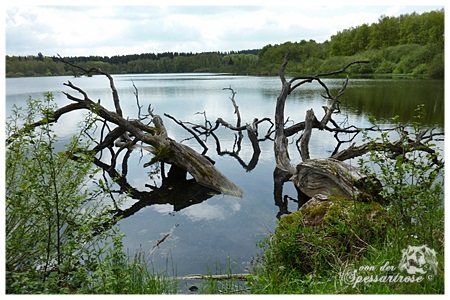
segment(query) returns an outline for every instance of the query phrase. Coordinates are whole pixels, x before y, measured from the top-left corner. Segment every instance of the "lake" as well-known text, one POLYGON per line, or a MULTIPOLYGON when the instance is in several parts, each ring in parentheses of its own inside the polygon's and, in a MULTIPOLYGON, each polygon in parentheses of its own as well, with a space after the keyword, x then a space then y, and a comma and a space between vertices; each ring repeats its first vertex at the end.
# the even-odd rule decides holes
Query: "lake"
MULTIPOLYGON (((256 244, 268 236, 275 229, 281 208, 275 204, 273 177, 274 164, 273 143, 269 140, 260 143, 261 153, 256 166, 250 171, 246 170, 236 158, 228 155, 220 156, 215 150, 214 140, 210 138, 207 142, 209 149, 207 153, 221 172, 243 189, 244 195, 241 199, 222 195, 216 195, 199 203, 185 203, 174 211, 174 206, 169 204, 147 204, 119 223, 122 232, 126 234, 124 241, 126 250, 131 254, 138 250, 143 252, 151 259, 154 270, 172 272, 179 276, 190 274, 227 273, 229 266, 233 273, 243 273, 250 260, 261 251, 256 244), (172 232, 158 247, 152 250, 153 246, 168 232, 172 232)), ((251 123, 254 118, 274 117, 276 99, 281 89, 279 77, 235 76, 209 73, 205 74, 162 74, 118 75, 114 76, 124 115, 135 119, 137 115, 137 106, 134 94, 133 81, 138 89, 141 103, 146 107, 150 102, 155 114, 162 116, 170 137, 186 144, 201 152, 201 148, 191 135, 170 119, 163 116, 166 112, 180 120, 200 124, 204 123, 203 111, 212 123, 220 117, 232 124, 236 124, 236 117, 230 98, 230 91, 223 88, 233 88, 243 123, 251 123)), ((444 81, 403 79, 388 80, 374 79, 350 79, 346 92, 341 99, 342 114, 333 118, 339 123, 364 127, 370 125, 368 118, 371 114, 389 127, 391 117, 398 115, 402 122, 411 121, 418 104, 425 104, 426 113, 422 121, 424 126, 444 127, 444 81)), ((63 106, 71 102, 60 92, 70 90, 62 84, 68 80, 86 91, 93 100, 101 99, 101 105, 114 110, 107 78, 102 76, 76 78, 68 77, 6 78, 6 115, 10 114, 13 103, 24 107, 29 96, 42 99, 44 92, 52 91, 58 104, 63 106)), ((295 91, 287 100, 285 114, 292 123, 304 120, 306 110, 312 108, 318 117, 323 115, 322 106, 328 103, 320 96, 324 89, 318 84, 308 84, 295 91)), ((129 159, 129 183, 140 190, 149 191, 145 184, 151 184, 158 179, 148 177, 147 171, 141 166, 151 158, 145 155, 141 161, 137 150, 129 159)), ((310 144, 311 158, 330 156, 336 145, 332 135, 325 132, 313 131, 310 144)), ((75 132, 82 113, 74 112, 71 117, 60 119, 54 128, 59 137, 66 138, 75 132)), ((232 150, 236 133, 224 128, 218 131, 222 144, 222 150, 232 150)), ((252 149, 245 132, 240 157, 245 164, 252 159, 252 149)), ((343 79, 325 79, 324 81, 332 91, 336 92, 341 86, 343 79)), ((291 197, 297 196, 292 184, 287 184, 283 192, 291 197)), ((301 162, 293 143, 290 149, 292 162, 301 162)), ((126 198, 122 207, 126 208, 136 203, 136 199, 126 198)), ((295 211, 298 205, 289 199, 288 210, 295 211)), ((267 125, 262 125, 261 132, 268 129, 267 125)))

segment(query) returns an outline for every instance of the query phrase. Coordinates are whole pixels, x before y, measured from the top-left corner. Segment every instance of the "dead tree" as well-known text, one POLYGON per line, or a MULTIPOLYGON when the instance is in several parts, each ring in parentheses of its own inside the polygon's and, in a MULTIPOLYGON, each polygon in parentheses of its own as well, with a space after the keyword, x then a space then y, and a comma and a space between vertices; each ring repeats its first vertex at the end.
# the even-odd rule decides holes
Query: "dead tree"
MULTIPOLYGON (((80 70, 85 74, 99 74, 108 77, 115 110, 109 110, 102 106, 100 100, 94 102, 85 91, 71 82, 64 83, 73 93, 64 93, 72 103, 45 114, 44 118, 32 124, 25 124, 22 130, 27 133, 47 123, 56 123, 58 119, 75 110, 87 110, 96 115, 95 123, 101 128, 99 138, 91 138, 96 145, 87 151, 95 155, 94 162, 119 185, 119 193, 127 193, 140 202, 125 210, 117 208, 113 220, 104 226, 108 227, 122 217, 129 216, 145 206, 161 203, 171 203, 176 210, 201 202, 218 193, 241 197, 243 193, 239 187, 228 179, 214 166, 214 162, 206 156, 208 150, 207 139, 211 137, 215 141, 217 155, 228 155, 235 158, 241 166, 250 171, 256 166, 261 150, 259 142, 273 141, 276 166, 273 173, 275 204, 281 208, 277 217, 288 213, 288 200, 297 201, 299 208, 311 198, 326 199, 331 192, 344 197, 366 195, 367 177, 354 167, 344 161, 361 156, 374 149, 389 152, 393 158, 408 151, 424 151, 431 155, 433 164, 442 169, 444 164, 439 158, 435 151, 425 144, 443 133, 436 133, 433 129, 420 131, 414 138, 407 134, 402 135, 398 141, 379 143, 370 142, 358 146, 353 143, 354 138, 363 131, 380 131, 377 127, 359 128, 354 126, 340 127, 334 119, 332 115, 340 113, 340 98, 344 93, 348 83, 348 76, 344 81, 340 90, 333 94, 321 78, 345 72, 351 65, 367 61, 356 61, 348 64, 340 70, 311 76, 292 77, 289 81, 284 74, 289 61, 289 52, 287 52, 280 70, 281 90, 276 103, 274 123, 269 117, 253 118, 252 122, 243 124, 235 96, 236 92, 231 87, 223 89, 231 92, 230 98, 236 117, 235 125, 220 118, 213 122, 208 120, 205 112, 199 113, 204 115, 204 124, 195 124, 180 120, 168 114, 163 115, 179 125, 191 135, 203 149, 202 153, 170 138, 161 117, 153 112, 150 104, 144 115, 140 102, 137 88, 133 83, 138 110, 136 118, 123 117, 119 95, 112 76, 98 68, 85 69, 67 62, 71 66, 80 70), (324 88, 323 98, 331 103, 323 107, 323 114, 321 118, 311 109, 307 111, 304 120, 287 127, 285 112, 285 103, 289 96, 305 84, 316 82, 324 88), (128 160, 132 152, 139 148, 152 153, 152 158, 144 167, 160 164, 162 183, 160 187, 147 185, 150 191, 140 191, 129 184, 126 179, 128 171, 128 160), (314 130, 333 132, 337 146, 329 158, 311 159, 309 143, 314 130), (223 150, 220 139, 216 132, 221 126, 235 133, 235 139, 232 151, 223 150), (302 161, 296 164, 291 161, 288 148, 288 139, 301 132, 301 136, 297 140, 298 149, 302 161), (253 149, 253 155, 247 164, 240 156, 245 131, 253 149), (283 194, 283 185, 289 181, 293 182, 297 192, 296 199, 283 194), (260 134, 259 127, 263 122, 270 126, 265 134, 260 134), (124 152, 121 163, 122 171, 117 171, 118 161, 124 152), (340 134, 352 135, 351 139, 341 140, 340 134), (110 159, 106 162, 102 159, 104 152, 108 152, 110 159), (340 150, 341 145, 352 142, 348 149, 340 150), (170 165, 170 169, 165 173, 165 165, 170 165), (189 173, 194 179, 187 179, 189 173)), ((16 137, 11 135, 6 141, 7 145, 16 137)), ((77 160, 77 153, 73 153, 73 159, 77 160)))
MULTIPOLYGON (((336 94, 332 94, 321 78, 345 72, 352 64, 365 63, 369 61, 355 61, 336 71, 304 77, 293 77, 290 81, 286 79, 285 72, 289 59, 289 52, 287 52, 280 70, 280 76, 282 88, 276 104, 275 121, 274 151, 276 162, 276 167, 274 171, 274 192, 275 202, 280 208, 280 214, 288 213, 286 199, 282 194, 283 184, 288 181, 293 181, 299 195, 297 201, 300 206, 310 199, 316 197, 322 200, 326 199, 331 193, 346 197, 356 197, 366 194, 369 178, 354 167, 342 161, 361 156, 374 149, 391 153, 393 158, 408 151, 423 151, 429 153, 433 157, 432 162, 438 168, 442 168, 444 164, 437 156, 436 152, 422 142, 431 140, 444 133, 435 133, 431 130, 425 130, 413 140, 406 134, 397 141, 390 143, 378 143, 370 142, 357 146, 353 143, 347 149, 339 151, 339 147, 345 142, 350 143, 361 131, 380 131, 375 126, 368 128, 358 128, 352 125, 344 128, 340 127, 332 118, 333 114, 340 113, 340 98, 344 93, 348 83, 348 76, 344 81, 342 87, 336 94), (317 118, 315 112, 311 109, 306 112, 305 120, 286 128, 285 123, 286 118, 284 112, 286 100, 292 93, 303 85, 312 82, 318 82, 323 88, 326 94, 321 96, 332 103, 328 106, 323 106, 324 111, 321 120, 317 118), (323 130, 333 133, 338 145, 330 158, 310 159, 309 140, 314 129, 323 130), (298 141, 302 161, 295 166, 290 160, 288 148, 288 138, 301 131, 303 132, 298 141), (342 133, 354 135, 351 139, 342 142, 338 136, 342 133), (405 140, 408 147, 403 147, 405 140)), ((380 186, 375 187, 371 184, 371 192, 380 191, 380 186)), ((395 128, 386 130, 395 130, 395 128)))
POLYGON ((242 121, 238 105, 235 98, 236 92, 230 87, 222 89, 231 91, 231 95, 230 99, 232 103, 236 117, 236 126, 220 118, 215 121, 213 126, 206 116, 206 112, 198 113, 196 114, 203 114, 205 119, 204 124, 194 124, 190 122, 183 122, 170 115, 166 114, 164 115, 171 119, 192 135, 192 136, 200 145, 204 149, 203 154, 205 154, 209 149, 206 144, 206 140, 210 137, 214 138, 217 154, 221 156, 227 155, 235 158, 242 167, 248 172, 254 169, 257 164, 261 151, 259 143, 272 138, 271 137, 273 131, 272 129, 274 125, 270 118, 266 117, 262 118, 263 119, 254 118, 252 122, 241 125, 242 121), (222 144, 215 131, 222 126, 236 133, 232 151, 222 150, 222 144), (243 132, 246 132, 249 140, 252 146, 253 153, 249 162, 247 163, 240 157, 240 153, 244 137, 243 132), (265 122, 270 124, 270 125, 263 138, 259 138, 259 125, 265 122))
POLYGON ((106 76, 109 80, 115 111, 111 111, 101 105, 100 101, 93 101, 83 89, 68 81, 65 85, 78 95, 65 92, 66 98, 74 102, 56 110, 41 120, 25 126, 23 131, 30 131, 37 127, 47 123, 54 123, 61 117, 75 110, 85 110, 93 112, 97 117, 97 121, 103 124, 100 138, 90 152, 94 154, 101 154, 105 150, 109 151, 112 158, 108 168, 112 169, 116 167, 118 156, 124 150, 131 151, 138 143, 145 149, 153 154, 153 158, 145 166, 158 162, 169 164, 176 167, 182 173, 181 177, 189 174, 195 179, 196 183, 217 192, 237 197, 242 197, 242 189, 227 178, 215 167, 210 159, 187 146, 177 142, 169 137, 161 117, 153 112, 149 104, 147 115, 141 115, 141 107, 138 102, 139 113, 136 119, 125 118, 121 110, 119 95, 114 83, 112 76, 98 68, 85 69, 67 62, 66 63, 81 70, 86 74, 100 74, 106 76))

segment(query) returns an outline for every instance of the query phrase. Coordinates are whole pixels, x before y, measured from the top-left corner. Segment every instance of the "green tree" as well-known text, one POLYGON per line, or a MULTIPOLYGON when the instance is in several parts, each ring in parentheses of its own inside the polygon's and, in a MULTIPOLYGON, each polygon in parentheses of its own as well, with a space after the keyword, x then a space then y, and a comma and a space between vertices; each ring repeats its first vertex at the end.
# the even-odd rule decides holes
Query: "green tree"
POLYGON ((359 26, 355 29, 355 33, 354 38, 352 45, 355 49, 355 53, 363 51, 368 49, 369 40, 370 32, 370 27, 366 24, 362 24, 364 25, 359 26))

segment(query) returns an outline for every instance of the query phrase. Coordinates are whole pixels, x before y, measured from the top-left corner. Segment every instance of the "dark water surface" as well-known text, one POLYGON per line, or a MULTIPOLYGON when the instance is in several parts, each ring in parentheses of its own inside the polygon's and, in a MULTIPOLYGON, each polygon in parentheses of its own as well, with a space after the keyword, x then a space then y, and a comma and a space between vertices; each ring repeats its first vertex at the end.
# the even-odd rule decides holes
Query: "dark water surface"
MULTIPOLYGON (((124 241, 126 249, 132 254, 137 250, 144 251, 152 261, 155 269, 173 271, 179 276, 198 273, 217 272, 227 273, 229 263, 234 273, 244 272, 249 261, 261 251, 255 244, 269 235, 275 228, 280 207, 275 205, 273 193, 273 174, 274 166, 273 144, 270 140, 259 143, 262 151, 255 169, 248 171, 232 156, 218 156, 213 139, 208 139, 209 150, 207 155, 215 161, 218 169, 243 189, 244 195, 242 199, 221 195, 216 195, 198 204, 190 198, 176 207, 169 204, 155 204, 143 206, 130 216, 120 221, 120 228, 126 235, 124 241), (152 250, 157 241, 170 231, 170 235, 158 247, 152 250)), ((126 75, 114 76, 124 115, 134 119, 138 113, 132 80, 138 89, 141 105, 151 103, 154 113, 162 116, 170 137, 178 141, 192 136, 162 114, 167 113, 178 119, 203 124, 204 118, 199 112, 204 112, 212 123, 219 117, 233 124, 237 121, 230 99, 230 90, 222 90, 231 86, 237 92, 235 99, 239 107, 243 123, 251 123, 254 118, 269 117, 273 119, 276 99, 281 87, 279 77, 233 76, 222 74, 157 74, 151 75, 126 75)), ((342 101, 342 115, 335 117, 336 122, 360 127, 369 126, 368 118, 369 114, 388 124, 391 117, 399 115, 401 121, 410 121, 418 104, 425 104, 426 112, 423 122, 424 126, 444 127, 444 82, 429 80, 397 80, 351 79, 342 101)), ((70 90, 62 84, 68 80, 84 89, 93 100, 101 99, 101 104, 113 110, 108 80, 100 75, 89 78, 57 77, 25 78, 6 78, 6 115, 10 114, 12 105, 24 106, 28 97, 43 98, 43 92, 52 91, 59 106, 70 103, 61 92, 70 90)), ((321 96, 323 90, 319 84, 308 84, 289 97, 286 106, 286 115, 296 122, 303 120, 307 109, 313 108, 317 116, 322 116, 322 106, 328 104, 321 96)), ((159 178, 150 178, 142 165, 150 160, 150 156, 144 156, 142 160, 137 150, 129 159, 129 183, 141 191, 149 191, 145 184, 159 183, 159 178)), ((311 158, 329 156, 334 149, 335 142, 331 134, 314 131, 311 140, 311 158)), ((67 137, 74 133, 83 113, 75 112, 68 118, 62 118, 54 128, 59 137, 67 137)), ((235 133, 225 129, 219 129, 223 149, 232 150, 235 133)), ((240 157, 245 164, 252 158, 252 149, 245 132, 240 157)), ((343 79, 329 79, 324 81, 332 91, 338 91, 343 79)), ((201 152, 202 148, 191 138, 184 143, 201 152)), ((300 162, 294 143, 290 151, 293 162, 300 162)), ((283 192, 292 197, 297 196, 294 189, 289 183, 283 192)), ((135 199, 125 197, 122 207, 126 208, 136 203, 135 199)), ((290 200, 287 208, 294 212, 298 205, 290 200)), ((269 127, 262 125, 261 133, 269 127)))

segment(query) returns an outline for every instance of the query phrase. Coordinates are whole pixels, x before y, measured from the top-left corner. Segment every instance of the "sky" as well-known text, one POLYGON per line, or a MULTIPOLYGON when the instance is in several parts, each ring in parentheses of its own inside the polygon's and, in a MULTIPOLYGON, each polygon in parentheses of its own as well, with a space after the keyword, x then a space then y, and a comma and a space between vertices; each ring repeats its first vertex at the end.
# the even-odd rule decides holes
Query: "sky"
POLYGON ((36 55, 40 52, 45 56, 88 56, 92 55, 107 56, 146 53, 228 51, 234 50, 259 49, 269 44, 279 44, 288 41, 314 40, 320 43, 328 40, 339 31, 364 24, 371 24, 378 21, 380 15, 393 16, 415 12, 419 13, 444 8, 444 1, 397 1, 316 1, 316 4, 301 4, 307 1, 238 1, 230 0, 221 2, 211 1, 115 1, 77 0, 77 6, 62 4, 62 1, 28 1, 14 0, 5 5, 5 55, 36 55))

